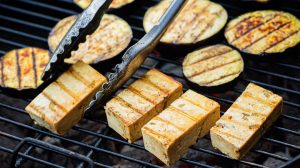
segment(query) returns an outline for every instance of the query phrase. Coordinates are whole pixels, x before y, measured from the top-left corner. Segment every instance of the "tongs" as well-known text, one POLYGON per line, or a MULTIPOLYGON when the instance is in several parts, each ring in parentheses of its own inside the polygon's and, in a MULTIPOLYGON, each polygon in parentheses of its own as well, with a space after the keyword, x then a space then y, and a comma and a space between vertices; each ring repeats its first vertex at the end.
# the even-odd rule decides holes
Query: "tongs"
MULTIPOLYGON (((96 94, 94 98, 89 104, 86 111, 92 109, 104 97, 106 97, 112 93, 131 77, 135 71, 139 68, 146 58, 159 42, 160 39, 171 23, 187 1, 185 0, 173 0, 173 1, 167 10, 156 25, 135 44, 126 51, 122 57, 122 61, 113 68, 113 72, 108 74, 107 77, 108 81, 101 86, 100 90, 96 94)), ((72 50, 76 49, 79 43, 84 41, 86 36, 94 31, 97 27, 105 11, 106 11, 112 0, 94 0, 86 10, 81 14, 60 43, 58 47, 53 54, 51 59, 46 68, 42 77, 43 80, 47 80, 52 79, 59 75, 61 71, 59 67, 63 64, 63 60, 68 57, 69 57, 72 50)))

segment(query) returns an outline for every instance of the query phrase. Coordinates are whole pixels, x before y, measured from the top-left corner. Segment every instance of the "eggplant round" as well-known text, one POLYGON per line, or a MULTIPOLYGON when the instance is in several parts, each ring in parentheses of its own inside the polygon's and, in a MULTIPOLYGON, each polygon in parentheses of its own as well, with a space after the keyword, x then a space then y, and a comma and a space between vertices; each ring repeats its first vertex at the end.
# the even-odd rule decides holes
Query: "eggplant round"
MULTIPOLYGON (((79 45, 77 50, 71 52, 71 57, 64 60, 66 63, 73 64, 80 60, 88 64, 93 64, 115 57, 125 49, 127 48, 133 36, 131 28, 127 22, 120 18, 114 15, 105 14, 102 19, 101 23, 94 33, 86 37, 86 41, 80 44, 79 45)), ((59 44, 59 43, 70 28, 76 20, 77 16, 70 16, 63 19, 57 23, 51 32, 48 39, 48 44, 51 51, 53 52, 59 44)))
POLYGON ((10 51, 1 58, 0 63, 0 83, 1 87, 15 89, 20 90, 31 89, 35 89, 43 83, 41 77, 44 70, 51 57, 49 51, 42 49, 38 48, 34 48, 28 47, 29 48, 16 49, 10 51))
POLYGON ((296 17, 289 13, 280 11, 266 10, 262 10, 244 14, 230 21, 227 26, 225 30, 225 36, 229 44, 237 48, 241 51, 253 55, 265 55, 278 53, 282 53, 287 49, 296 46, 300 41, 300 21, 296 17))
MULTIPOLYGON (((190 0, 178 15, 168 29, 160 41, 167 44, 184 45, 194 44, 205 40, 211 37, 216 34, 225 26, 228 16, 226 10, 220 5, 216 3, 206 0, 190 0)), ((146 32, 150 31, 152 27, 156 25, 161 17, 170 5, 173 0, 162 0, 161 2, 154 6, 148 9, 144 16, 143 23, 144 28, 146 32)))
POLYGON ((240 54, 237 50, 232 49, 232 48, 222 44, 215 45, 203 48, 190 53, 186 56, 183 62, 183 72, 186 78, 190 81, 200 86, 212 87, 213 86, 218 86, 232 81, 240 75, 244 69, 244 63, 242 58, 240 54))

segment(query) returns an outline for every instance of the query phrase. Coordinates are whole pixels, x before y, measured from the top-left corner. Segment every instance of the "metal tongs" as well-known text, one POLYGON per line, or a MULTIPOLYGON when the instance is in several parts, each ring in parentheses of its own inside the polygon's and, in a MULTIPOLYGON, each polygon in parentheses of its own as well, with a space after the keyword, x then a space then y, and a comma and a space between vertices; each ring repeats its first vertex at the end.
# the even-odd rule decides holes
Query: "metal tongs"
MULTIPOLYGON (((100 90, 96 94, 94 98, 89 104, 86 111, 91 109, 93 107, 105 96, 109 95, 118 88, 132 76, 135 71, 139 68, 146 58, 159 42, 164 33, 167 29, 171 23, 187 1, 185 0, 173 0, 173 1, 158 23, 146 34, 135 44, 128 49, 124 54, 122 58, 122 62, 118 64, 113 68, 113 72, 108 74, 107 77, 108 81, 101 86, 100 90)), ((48 80, 58 76, 60 71, 56 70, 63 64, 63 60, 67 57, 69 57, 72 50, 76 49, 79 43, 84 41, 86 36, 94 31, 97 27, 105 11, 106 11, 112 0, 94 0, 90 5, 79 17, 60 43, 58 47, 53 54, 51 59, 46 68, 42 77, 43 80, 48 80)))

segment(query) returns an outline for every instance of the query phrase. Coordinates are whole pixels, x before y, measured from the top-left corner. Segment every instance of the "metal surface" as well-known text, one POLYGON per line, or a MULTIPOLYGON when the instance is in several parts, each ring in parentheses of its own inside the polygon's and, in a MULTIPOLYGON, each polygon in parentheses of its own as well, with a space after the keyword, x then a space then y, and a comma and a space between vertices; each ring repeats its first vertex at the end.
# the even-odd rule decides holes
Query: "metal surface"
MULTIPOLYGON (((216 93, 194 88, 199 92, 221 103, 223 113, 244 89, 249 82, 256 83, 277 93, 284 97, 284 112, 277 121, 268 131, 242 161, 234 161, 208 146, 199 146, 204 140, 209 142, 209 137, 204 138, 189 150, 204 156, 201 158, 192 158, 188 155, 182 158, 179 163, 189 167, 212 167, 216 165, 220 166, 235 167, 245 166, 252 167, 268 167, 262 162, 268 158, 278 163, 278 167, 289 167, 299 163, 300 149, 299 139, 300 135, 300 109, 300 78, 299 74, 300 68, 300 53, 299 49, 292 53, 284 53, 281 59, 271 59, 267 60, 244 57, 245 63, 245 71, 235 84, 224 91, 216 93), (292 151, 292 155, 288 156, 274 152, 273 148, 292 151), (259 161, 254 162, 249 156, 259 156, 259 161)), ((29 96, 11 95, 4 90, 0 89, 0 155, 12 156, 17 146, 28 136, 45 142, 47 137, 61 142, 55 146, 73 151, 91 159, 95 167, 111 167, 119 162, 126 161, 131 164, 142 167, 161 167, 157 163, 141 158, 138 154, 134 155, 122 152, 116 148, 109 148, 107 144, 113 144, 118 147, 122 146, 134 151, 147 153, 141 144, 130 144, 108 128, 105 117, 98 117, 84 118, 82 122, 71 130, 72 134, 81 135, 76 138, 70 135, 64 136, 59 136, 34 126, 27 114, 23 109, 36 94, 29 96), (86 142, 84 137, 90 137, 96 140, 92 142, 86 142), (85 127, 86 122, 91 122, 95 128, 85 127), (106 162, 107 159, 113 159, 117 162, 106 162), (106 155, 106 159, 98 159, 106 155), (9 146, 6 141, 13 144, 9 146)), ((67 16, 79 13, 81 10, 73 4, 71 0, 25 0, 23 1, 6 1, 0 3, 0 56, 12 49, 29 46, 35 46, 47 49, 47 36, 56 22, 67 16)), ((156 68, 183 83, 186 90, 192 86, 187 83, 181 71, 181 59, 174 56, 178 53, 169 50, 164 53, 157 48, 130 80, 136 80, 146 71, 152 68, 156 68)), ((279 2, 274 6, 265 6, 261 5, 251 6, 224 0, 216 0, 228 10, 231 19, 248 11, 267 8, 288 11, 300 18, 300 5, 293 0, 289 3, 279 2)), ((68 163, 54 161, 41 157, 45 154, 35 154, 40 149, 35 145, 26 144, 17 156, 24 159, 18 165, 25 168, 27 164, 36 164, 46 167, 67 167, 68 163)), ((134 11, 126 12, 119 15, 129 22, 134 32, 134 42, 138 41, 144 34, 142 23, 143 14, 147 8, 155 4, 159 0, 145 0, 142 5, 137 5, 134 11)), ((226 43, 222 37, 214 43, 226 43)), ((62 153, 62 160, 69 159, 68 155, 62 153)), ((99 114, 103 113, 103 108, 95 110, 99 114)), ((49 149, 44 150, 49 153, 54 153, 49 149)), ((122 88, 127 87, 129 83, 125 83, 122 88)), ((82 161, 78 166, 84 166, 82 161)), ((6 161, 11 162, 11 158, 6 161)))
POLYGON ((61 68, 64 63, 64 59, 70 57, 72 51, 76 50, 81 42, 83 42, 86 40, 86 36, 90 34, 96 30, 99 25, 102 18, 112 1, 113 0, 98 0, 93 2, 80 14, 75 22, 70 29, 66 34, 59 44, 56 49, 53 53, 51 58, 49 62, 45 68, 42 78, 45 82, 46 81, 55 77, 64 71, 61 68))

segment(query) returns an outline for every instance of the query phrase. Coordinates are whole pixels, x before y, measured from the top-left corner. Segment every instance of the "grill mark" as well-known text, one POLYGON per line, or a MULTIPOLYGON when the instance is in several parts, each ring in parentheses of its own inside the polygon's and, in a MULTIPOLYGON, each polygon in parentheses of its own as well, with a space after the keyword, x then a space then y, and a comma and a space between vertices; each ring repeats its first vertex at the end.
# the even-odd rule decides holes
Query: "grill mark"
POLYGON ((169 92, 160 87, 156 84, 150 81, 149 79, 145 78, 141 78, 139 79, 145 83, 147 83, 151 85, 157 89, 161 92, 163 92, 167 97, 169 94, 169 92))
POLYGON ((245 32, 243 33, 238 37, 237 37, 230 42, 228 43, 232 43, 241 38, 245 35, 251 32, 252 30, 257 29, 264 25, 265 25, 276 18, 278 15, 275 15, 269 19, 268 20, 253 27, 249 29, 245 32))
POLYGON ((222 9, 220 10, 216 13, 217 14, 213 16, 215 17, 213 17, 207 22, 206 22, 207 24, 205 25, 204 29, 201 30, 197 36, 195 36, 194 41, 195 41, 201 38, 202 35, 210 28, 211 28, 211 27, 215 21, 220 15, 223 11, 222 9))
POLYGON ((211 110, 206 109, 206 107, 201 106, 193 101, 184 97, 183 95, 182 97, 179 98, 182 99, 200 108, 205 110, 206 112, 211 110))
POLYGON ((245 140, 241 138, 236 136, 224 131, 219 127, 216 127, 220 129, 214 129, 214 131, 215 131, 222 135, 226 135, 227 136, 235 139, 239 141, 243 141, 245 140))
POLYGON ((20 70, 19 57, 18 48, 15 52, 16 58, 17 73, 18 83, 18 89, 22 88, 21 87, 21 75, 20 70))
POLYGON ((150 103, 154 105, 156 105, 156 103, 147 97, 139 93, 140 92, 133 87, 132 86, 128 86, 127 89, 140 97, 146 100, 150 103))
POLYGON ((191 120, 195 122, 197 121, 197 118, 194 117, 186 113, 182 110, 177 108, 178 107, 173 106, 169 106, 168 108, 173 110, 181 114, 182 115, 183 115, 191 120))
POLYGON ((137 94, 138 91, 134 91, 129 89, 130 88, 126 88, 126 90, 130 91, 130 92, 144 100, 152 105, 154 105, 153 102, 150 101, 143 97, 142 98, 142 94, 141 96, 138 92, 137 94))
POLYGON ((155 119, 160 120, 160 121, 168 124, 168 125, 172 125, 173 126, 179 130, 183 132, 185 132, 185 129, 181 127, 178 126, 178 125, 171 123, 171 122, 164 119, 158 116, 156 116, 155 119))
POLYGON ((32 64, 34 72, 34 77, 35 87, 37 87, 37 76, 36 63, 36 59, 34 51, 34 48, 31 48, 32 52, 31 51, 32 59, 32 64))
POLYGON ((218 65, 213 67, 200 72, 198 72, 189 76, 186 77, 191 78, 192 78, 196 76, 198 76, 206 72, 212 71, 216 69, 220 68, 224 66, 229 65, 233 63, 235 63, 241 61, 241 59, 239 58, 237 59, 224 64, 218 65))
POLYGON ((297 30, 291 33, 286 37, 285 37, 282 39, 269 46, 268 48, 262 51, 265 52, 267 50, 271 49, 272 48, 283 41, 290 37, 299 32, 299 30, 297 30))
MULTIPOLYGON (((207 14, 208 11, 207 10, 211 4, 212 3, 209 3, 202 9, 203 13, 196 13, 192 20, 185 25, 185 27, 190 27, 190 25, 194 22, 194 18, 195 20, 200 14, 204 14, 203 15, 207 14)), ((179 38, 178 36, 176 41, 175 41, 176 43, 183 39, 185 35, 189 30, 187 29, 183 29, 186 30, 182 32, 179 36, 179 38)), ((197 27, 200 22, 201 21, 198 21, 195 27, 197 27)), ((195 1, 194 2, 195 4, 195 1)))
POLYGON ((270 32, 269 32, 256 40, 243 48, 241 49, 244 50, 248 48, 256 43, 266 37, 274 32, 277 32, 275 31, 279 30, 285 26, 291 23, 292 22, 288 22, 286 23, 285 23, 280 26, 274 30, 270 32))
POLYGON ((5 87, 4 74, 4 69, 3 56, 0 60, 1 64, 1 82, 3 87, 5 87))
POLYGON ((230 48, 229 50, 226 50, 222 52, 217 54, 218 55, 212 55, 206 58, 200 60, 184 66, 187 66, 185 67, 189 66, 202 62, 212 58, 224 55, 229 53, 233 51, 234 51, 234 50, 230 48))
POLYGON ((120 102, 120 103, 126 107, 128 107, 134 111, 135 112, 141 115, 142 116, 144 116, 146 114, 141 111, 141 110, 134 107, 133 106, 133 105, 129 103, 125 100, 118 96, 117 96, 113 99, 115 99, 120 102))
POLYGON ((68 111, 66 108, 56 102, 51 96, 44 92, 40 93, 47 98, 49 101, 50 99, 50 102, 56 106, 64 112, 67 113, 68 111))
POLYGON ((87 87, 91 87, 89 85, 90 82, 86 80, 78 73, 74 70, 72 66, 71 66, 67 72, 70 72, 71 76, 72 76, 76 79, 80 81, 82 83, 87 87))
POLYGON ((56 85, 61 89, 65 91, 65 93, 66 93, 77 101, 79 101, 79 100, 75 94, 70 90, 61 82, 58 80, 57 80, 52 83, 56 85))
POLYGON ((251 16, 247 16, 249 17, 245 18, 237 23, 231 27, 226 29, 225 32, 227 32, 231 30, 236 27, 242 23, 251 19, 252 18, 254 17, 251 16))
POLYGON ((258 115, 264 117, 268 117, 268 116, 262 113, 260 113, 254 112, 250 110, 240 106, 241 105, 239 105, 235 103, 231 105, 233 106, 229 107, 232 108, 236 109, 240 111, 246 112, 252 115, 253 114, 258 115))
POLYGON ((173 141, 171 138, 163 134, 161 134, 150 128, 145 126, 144 128, 143 126, 143 129, 151 133, 152 134, 156 135, 156 136, 165 138, 166 139, 170 142, 173 141))
MULTIPOLYGON (((223 119, 221 120, 229 122, 242 127, 249 128, 249 126, 258 125, 256 124, 251 124, 247 125, 242 123, 243 122, 234 121, 236 120, 229 119, 229 116, 225 116, 221 118, 223 119)), ((260 126, 259 124, 258 126, 260 126)))
POLYGON ((237 72, 235 72, 230 74, 224 75, 219 78, 213 80, 208 82, 202 83, 200 84, 205 84, 206 85, 214 82, 222 79, 227 77, 235 75, 241 73, 241 71, 237 72))
POLYGON ((270 102, 271 101, 266 101, 258 97, 251 96, 253 95, 247 91, 243 93, 243 97, 247 98, 247 97, 252 99, 257 100, 261 103, 267 105, 271 107, 271 106, 275 105, 277 105, 270 102))

